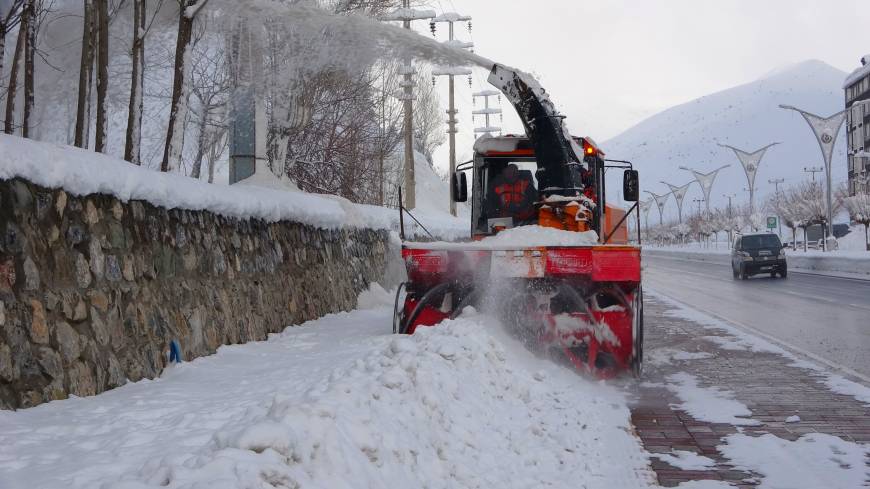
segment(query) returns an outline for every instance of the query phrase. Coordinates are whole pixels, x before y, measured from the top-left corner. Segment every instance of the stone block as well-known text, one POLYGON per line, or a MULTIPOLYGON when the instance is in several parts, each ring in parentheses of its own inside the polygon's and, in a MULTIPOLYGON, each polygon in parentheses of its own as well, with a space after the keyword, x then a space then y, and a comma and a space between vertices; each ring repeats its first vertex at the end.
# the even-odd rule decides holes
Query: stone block
POLYGON ((45 313, 43 305, 39 300, 31 299, 30 304, 32 312, 31 319, 30 329, 29 331, 31 340, 35 343, 40 344, 44 344, 48 343, 49 337, 48 326, 47 326, 45 313))
POLYGON ((57 344, 57 348, 61 355, 66 365, 69 365, 81 355, 82 349, 82 341, 78 332, 67 323, 63 321, 59 321, 56 325, 55 330, 55 337, 57 344))
POLYGON ((17 366, 13 364, 13 358, 10 347, 5 344, 0 344, 0 380, 10 383, 18 379, 20 375, 20 372, 17 366))
POLYGON ((75 251, 75 270, 76 282, 80 288, 87 288, 91 284, 92 278, 90 267, 89 263, 82 253, 75 251))

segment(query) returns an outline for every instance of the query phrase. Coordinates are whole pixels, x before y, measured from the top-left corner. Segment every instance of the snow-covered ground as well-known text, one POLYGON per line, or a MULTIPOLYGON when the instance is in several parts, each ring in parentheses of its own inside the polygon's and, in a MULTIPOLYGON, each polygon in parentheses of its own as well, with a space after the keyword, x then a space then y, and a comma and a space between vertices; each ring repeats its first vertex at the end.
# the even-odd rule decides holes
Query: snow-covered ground
MULTIPOLYGON (((120 159, 86 150, 0 134, 0 179, 23 178, 36 184, 51 188, 61 188, 75 195, 100 193, 114 196, 123 201, 142 200, 170 209, 206 210, 230 217, 263 219, 269 221, 290 220, 322 228, 360 227, 398 230, 398 210, 355 203, 337 196, 312 194, 282 189, 272 181, 259 180, 248 185, 215 185, 176 174, 158 172, 134 165, 120 159)), ((433 234, 444 239, 468 238, 469 220, 450 216, 446 211, 446 197, 444 197, 445 208, 427 204, 415 214, 433 234)), ((423 194, 433 194, 435 183, 424 177, 423 194)), ((417 227, 411 222, 406 222, 406 231, 417 227)))
POLYGON ((360 305, 369 308, 325 317, 271 336, 268 341, 220 348, 217 354, 173 367, 157 380, 133 383, 97 396, 53 402, 18 412, 0 412, 0 488, 107 488, 372 487, 649 487, 654 481, 646 453, 631 431, 625 393, 615 387, 582 379, 576 373, 534 357, 488 317, 469 311, 458 319, 404 338, 389 334, 391 315, 390 295, 376 289, 362 296, 360 305))

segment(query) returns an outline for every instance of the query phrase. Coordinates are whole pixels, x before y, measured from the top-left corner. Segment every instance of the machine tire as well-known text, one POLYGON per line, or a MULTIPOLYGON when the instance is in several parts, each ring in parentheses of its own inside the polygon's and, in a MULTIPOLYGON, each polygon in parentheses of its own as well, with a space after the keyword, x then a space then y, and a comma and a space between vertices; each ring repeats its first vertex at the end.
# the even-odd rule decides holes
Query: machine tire
POLYGON ((634 316, 633 327, 633 354, 630 363, 632 374, 637 379, 641 378, 643 371, 643 347, 644 327, 643 323, 644 317, 642 288, 639 284, 633 303, 634 309, 636 312, 634 316))

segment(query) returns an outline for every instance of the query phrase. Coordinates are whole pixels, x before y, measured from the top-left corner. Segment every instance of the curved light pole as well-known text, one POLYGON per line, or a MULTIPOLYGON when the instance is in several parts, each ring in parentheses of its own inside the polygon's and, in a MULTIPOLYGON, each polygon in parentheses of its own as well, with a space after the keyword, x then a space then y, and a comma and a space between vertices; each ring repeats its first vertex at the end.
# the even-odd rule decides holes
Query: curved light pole
POLYGON ((832 154, 840 128, 845 120, 846 114, 845 110, 836 113, 826 118, 810 113, 789 105, 778 105, 782 109, 793 110, 801 114, 810 126, 816 138, 823 156, 826 173, 826 178, 827 234, 833 236, 832 193, 832 185, 831 166, 832 154))
POLYGON ((648 235, 648 218, 649 212, 652 206, 653 199, 651 198, 644 201, 639 202, 640 210, 644 214, 645 227, 645 231, 648 235))
POLYGON ((694 176, 700 186, 701 186, 704 197, 706 210, 708 215, 710 214, 710 201, 712 186, 716 177, 717 177, 719 171, 730 166, 731 165, 724 165, 708 173, 704 173, 681 165, 679 168, 691 172, 694 176))
POLYGON ((653 200, 656 204, 659 211, 660 219, 660 226, 663 225, 663 214, 664 208, 670 194, 670 193, 662 195, 658 195, 654 193, 649 191, 644 191, 651 195, 653 200))
POLYGON ((660 182, 671 188, 671 192, 674 196, 678 207, 678 211, 679 223, 682 224, 682 209, 683 201, 690 185, 696 182, 689 182, 681 186, 677 186, 664 181, 660 182))
POLYGON ((741 164, 745 172, 747 178, 750 196, 749 205, 750 215, 754 214, 755 178, 762 159, 767 149, 780 143, 774 142, 751 153, 739 149, 729 145, 717 143, 720 146, 730 149, 734 152, 741 164))

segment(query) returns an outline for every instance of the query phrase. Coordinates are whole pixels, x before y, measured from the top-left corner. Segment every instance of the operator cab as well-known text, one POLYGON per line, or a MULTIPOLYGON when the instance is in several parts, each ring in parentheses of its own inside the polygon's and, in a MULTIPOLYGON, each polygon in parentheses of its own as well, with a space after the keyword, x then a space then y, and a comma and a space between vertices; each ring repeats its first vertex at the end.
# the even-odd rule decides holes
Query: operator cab
POLYGON ((600 221, 606 217, 597 211, 598 203, 604 200, 603 187, 603 153, 588 139, 574 137, 574 141, 584 154, 583 165, 575 163, 568 165, 567 175, 548 175, 548 168, 536 159, 532 143, 525 137, 507 135, 500 137, 481 137, 475 144, 474 160, 458 167, 453 179, 454 195, 457 201, 464 201, 468 198, 465 170, 472 170, 472 237, 477 239, 494 234, 500 230, 523 225, 535 224, 575 231, 598 230, 600 221), (559 183, 568 180, 567 186, 559 183))

